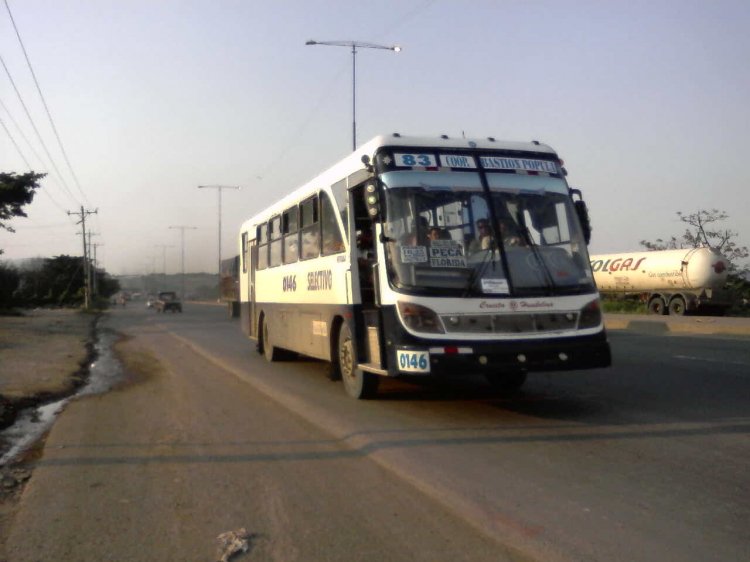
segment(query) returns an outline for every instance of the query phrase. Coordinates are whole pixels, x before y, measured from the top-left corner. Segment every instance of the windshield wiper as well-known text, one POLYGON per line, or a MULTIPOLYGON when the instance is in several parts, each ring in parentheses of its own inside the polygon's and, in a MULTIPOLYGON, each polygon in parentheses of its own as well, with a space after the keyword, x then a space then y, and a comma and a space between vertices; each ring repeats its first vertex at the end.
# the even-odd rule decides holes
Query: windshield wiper
POLYGON ((539 247, 534 241, 529 229, 519 207, 517 222, 521 227, 520 230, 525 242, 530 249, 541 269, 543 273, 547 291, 551 295, 555 293, 556 284, 549 269, 540 252, 539 247))
POLYGON ((470 296, 474 293, 474 285, 478 279, 483 277, 489 263, 493 263, 493 270, 495 265, 494 255, 497 249, 494 239, 491 239, 490 244, 490 248, 479 250, 484 252, 484 256, 480 264, 475 265, 469 277, 467 285, 462 295, 463 298, 470 296))

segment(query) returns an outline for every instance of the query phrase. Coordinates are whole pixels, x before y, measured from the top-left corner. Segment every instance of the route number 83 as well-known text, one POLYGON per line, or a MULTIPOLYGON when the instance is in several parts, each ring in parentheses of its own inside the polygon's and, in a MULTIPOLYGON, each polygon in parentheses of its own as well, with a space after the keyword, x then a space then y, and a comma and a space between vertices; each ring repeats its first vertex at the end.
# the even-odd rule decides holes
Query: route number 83
POLYGON ((399 166, 408 166, 412 167, 416 166, 425 167, 436 167, 436 161, 434 156, 430 154, 395 154, 396 160, 396 164, 399 166))

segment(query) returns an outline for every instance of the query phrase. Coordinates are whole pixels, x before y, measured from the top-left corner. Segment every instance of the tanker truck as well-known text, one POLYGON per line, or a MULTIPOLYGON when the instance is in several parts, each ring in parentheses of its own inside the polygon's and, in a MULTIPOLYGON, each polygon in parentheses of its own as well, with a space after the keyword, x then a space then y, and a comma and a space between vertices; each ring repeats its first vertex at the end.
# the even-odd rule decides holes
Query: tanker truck
POLYGON ((732 303, 728 291, 723 290, 728 275, 729 261, 716 250, 706 247, 657 251, 642 251, 590 256, 596 284, 601 294, 638 296, 648 307, 649 313, 680 315, 694 311, 722 314, 732 303))

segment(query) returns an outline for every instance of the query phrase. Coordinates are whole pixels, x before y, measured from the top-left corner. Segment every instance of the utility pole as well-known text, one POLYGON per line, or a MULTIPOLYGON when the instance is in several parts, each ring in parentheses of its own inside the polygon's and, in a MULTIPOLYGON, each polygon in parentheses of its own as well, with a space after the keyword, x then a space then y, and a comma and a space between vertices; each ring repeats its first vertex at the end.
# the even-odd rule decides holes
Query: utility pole
POLYGON ((222 219, 221 221, 222 198, 221 194, 223 189, 232 189, 237 190, 242 189, 238 186, 210 185, 198 185, 199 189, 209 188, 216 189, 218 194, 218 265, 217 269, 218 281, 218 295, 220 301, 221 297, 221 265, 222 257, 221 253, 222 243, 222 219))
POLYGON ((358 41, 324 41, 308 40, 305 45, 315 45, 332 46, 347 47, 351 48, 352 60, 352 150, 356 151, 357 144, 356 109, 356 56, 358 48, 364 48, 386 50, 392 51, 397 53, 402 50, 400 46, 396 45, 390 45, 390 46, 364 42, 358 41))
POLYGON ((89 289, 93 299, 97 294, 96 285, 96 266, 95 253, 92 249, 92 236, 98 236, 100 233, 95 233, 90 230, 87 233, 88 241, 89 275, 89 289))
POLYGON ((74 215, 80 218, 77 224, 82 224, 83 264, 85 281, 84 294, 84 307, 88 310, 91 305, 91 281, 90 270, 88 261, 85 219, 89 215, 98 213, 98 209, 91 211, 87 210, 86 211, 82 205, 79 212, 66 212, 69 216, 74 215))
POLYGON ((94 274, 93 275, 93 294, 98 296, 98 290, 97 259, 97 248, 105 244, 92 244, 89 240, 89 248, 93 255, 92 261, 94 274))
POLYGON ((184 236, 185 230, 192 230, 197 229, 197 227, 191 226, 179 225, 174 226, 169 226, 168 229, 179 229, 181 232, 181 299, 184 303, 185 297, 185 251, 184 236))
POLYGON ((166 274, 167 270, 166 261, 166 252, 167 248, 173 248, 173 245, 166 245, 163 244, 154 246, 158 248, 162 248, 163 256, 163 275, 162 282, 164 287, 166 288, 166 274))

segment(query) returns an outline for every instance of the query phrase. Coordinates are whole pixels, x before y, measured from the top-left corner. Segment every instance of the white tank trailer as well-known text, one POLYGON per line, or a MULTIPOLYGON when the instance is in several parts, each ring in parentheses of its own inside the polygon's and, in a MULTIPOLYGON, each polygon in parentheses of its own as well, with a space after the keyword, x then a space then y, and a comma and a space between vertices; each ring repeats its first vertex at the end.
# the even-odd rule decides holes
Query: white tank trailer
POLYGON ((707 247, 700 248, 656 251, 642 251, 590 256, 596 283, 601 294, 639 295, 643 301, 648 303, 648 309, 650 313, 681 315, 693 310, 721 314, 732 302, 727 291, 722 290, 726 282, 729 266, 728 260, 717 251, 707 247))

